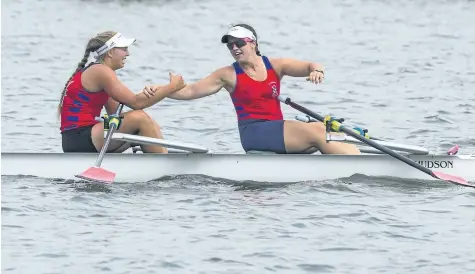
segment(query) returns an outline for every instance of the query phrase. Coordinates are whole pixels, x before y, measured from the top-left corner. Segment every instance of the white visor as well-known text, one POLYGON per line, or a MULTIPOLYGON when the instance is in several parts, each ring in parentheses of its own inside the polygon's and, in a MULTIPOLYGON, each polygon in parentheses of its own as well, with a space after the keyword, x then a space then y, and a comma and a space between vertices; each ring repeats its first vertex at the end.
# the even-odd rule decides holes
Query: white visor
POLYGON ((254 36, 253 32, 243 27, 237 26, 230 28, 226 34, 224 35, 223 36, 221 40, 222 43, 228 43, 229 38, 230 36, 236 38, 248 38, 254 41, 256 41, 256 37, 254 36))
POLYGON ((100 56, 105 53, 109 50, 116 47, 128 47, 136 41, 136 39, 134 38, 128 38, 124 37, 121 33, 118 33, 115 35, 110 39, 100 48, 95 52, 97 56, 100 56))

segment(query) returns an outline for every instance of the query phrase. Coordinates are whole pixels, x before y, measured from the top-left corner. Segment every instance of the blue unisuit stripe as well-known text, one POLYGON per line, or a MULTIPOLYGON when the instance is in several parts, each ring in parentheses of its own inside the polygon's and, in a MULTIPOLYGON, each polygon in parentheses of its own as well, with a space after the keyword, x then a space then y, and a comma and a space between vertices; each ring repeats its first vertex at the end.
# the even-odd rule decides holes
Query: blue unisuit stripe
POLYGON ((78 107, 76 108, 69 108, 70 111, 74 113, 79 113, 80 112, 80 108, 78 107))
POLYGON ((79 116, 69 116, 68 115, 67 120, 73 122, 77 122, 79 120, 78 117, 79 116))
POLYGON ((85 101, 85 102, 89 102, 89 97, 81 93, 78 93, 78 97, 79 97, 85 101))

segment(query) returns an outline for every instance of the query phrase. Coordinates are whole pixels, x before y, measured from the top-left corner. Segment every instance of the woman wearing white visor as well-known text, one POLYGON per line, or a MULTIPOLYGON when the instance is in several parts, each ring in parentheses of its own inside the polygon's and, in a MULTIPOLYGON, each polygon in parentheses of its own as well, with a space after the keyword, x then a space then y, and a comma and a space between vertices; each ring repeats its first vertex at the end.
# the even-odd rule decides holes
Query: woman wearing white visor
MULTIPOLYGON (((99 122, 94 119, 99 116, 104 106, 108 114, 115 113, 120 102, 134 110, 122 114, 123 118, 118 131, 119 132, 157 138, 163 138, 158 124, 148 115, 142 109, 149 107, 159 102, 171 93, 184 87, 184 82, 181 76, 177 76, 170 73, 170 83, 160 88, 153 94, 142 92, 136 95, 117 78, 115 71, 124 67, 126 57, 129 56, 128 47, 134 43, 135 39, 125 37, 119 33, 109 31, 101 33, 89 40, 83 58, 75 71, 67 82, 63 90, 58 108, 61 118, 62 147, 64 152, 99 152, 104 144, 104 127, 103 122, 99 122), (87 65, 89 58, 93 56, 93 61, 87 65)), ((108 148, 108 152, 122 152, 131 146, 127 143, 112 140, 108 148)), ((143 152, 167 153, 167 149, 158 146, 142 145, 143 152)))
MULTIPOLYGON (((299 77, 308 77, 309 81, 316 84, 321 83, 324 77, 324 70, 322 66, 316 63, 286 58, 276 58, 270 59, 260 54, 256 32, 251 26, 244 24, 239 24, 230 28, 221 40, 227 47, 235 61, 232 65, 220 68, 198 82, 191 84, 176 92, 172 93, 167 97, 179 100, 189 100, 204 97, 218 92, 223 88, 229 92, 236 111, 242 147, 246 152, 251 150, 268 151, 279 153, 315 153, 318 149, 321 153, 332 154, 361 154, 356 146, 349 144, 333 142, 327 143, 325 129, 322 123, 306 123, 294 120, 284 120, 279 101, 276 97, 280 94, 280 81, 284 76, 299 77)), ((152 92, 154 87, 150 86, 144 89, 152 92)))

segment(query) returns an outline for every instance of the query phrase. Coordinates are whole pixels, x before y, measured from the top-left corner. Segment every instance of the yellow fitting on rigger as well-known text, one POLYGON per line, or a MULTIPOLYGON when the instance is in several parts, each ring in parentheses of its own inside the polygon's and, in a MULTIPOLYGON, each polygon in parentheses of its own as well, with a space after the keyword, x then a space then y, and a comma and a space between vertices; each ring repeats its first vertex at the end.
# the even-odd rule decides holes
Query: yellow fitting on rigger
POLYGON ((117 118, 114 117, 110 119, 109 122, 109 127, 113 124, 115 124, 117 129, 118 127, 120 122, 121 121, 117 118))
POLYGON ((330 121, 331 124, 331 129, 336 132, 338 132, 340 131, 341 123, 340 123, 332 118, 330 115, 326 115, 328 116, 325 116, 323 124, 325 125, 325 128, 330 121))
POLYGON ((362 129, 358 127, 357 128, 353 128, 353 131, 359 135, 363 136, 368 139, 371 139, 368 133, 367 134, 367 130, 362 129))
POLYGON ((107 132, 109 128, 109 119, 107 114, 104 114, 101 118, 103 119, 104 125, 104 131, 107 132))

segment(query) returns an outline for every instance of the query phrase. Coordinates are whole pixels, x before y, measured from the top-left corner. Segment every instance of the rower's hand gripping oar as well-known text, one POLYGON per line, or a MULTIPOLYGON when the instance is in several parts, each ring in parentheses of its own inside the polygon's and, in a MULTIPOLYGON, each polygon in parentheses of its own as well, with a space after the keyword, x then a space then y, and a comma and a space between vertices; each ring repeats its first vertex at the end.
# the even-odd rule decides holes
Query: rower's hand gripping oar
POLYGON ((328 119, 296 103, 292 102, 290 98, 285 98, 279 94, 278 100, 305 114, 326 124, 327 127, 331 127, 334 131, 339 132, 343 132, 350 136, 375 148, 423 172, 435 178, 443 180, 452 183, 464 186, 475 188, 475 185, 470 184, 464 179, 460 177, 447 174, 440 172, 436 172, 429 169, 404 156, 397 153, 384 146, 379 144, 364 136, 356 132, 352 129, 346 127, 336 120, 328 119))
POLYGON ((122 111, 124 104, 120 103, 115 113, 105 117, 108 117, 104 119, 104 129, 107 133, 104 144, 96 160, 95 165, 86 170, 82 173, 78 175, 75 175, 75 177, 95 182, 110 183, 114 181, 116 173, 104 169, 100 167, 102 163, 104 157, 110 143, 112 139, 112 136, 119 126, 122 118, 120 114, 122 111))

